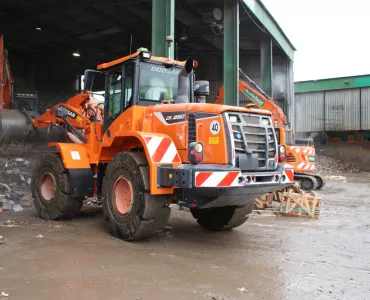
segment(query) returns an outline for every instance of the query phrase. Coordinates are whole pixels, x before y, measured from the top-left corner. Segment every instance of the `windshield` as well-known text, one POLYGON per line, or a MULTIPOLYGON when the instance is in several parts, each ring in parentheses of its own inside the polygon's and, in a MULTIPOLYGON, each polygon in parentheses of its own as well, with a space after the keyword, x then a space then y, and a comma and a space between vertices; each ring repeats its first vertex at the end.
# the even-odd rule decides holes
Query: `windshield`
POLYGON ((164 66, 144 63, 141 63, 140 74, 140 100, 153 101, 157 101, 168 100, 175 101, 177 96, 178 84, 178 75, 181 69, 180 67, 173 66, 168 68, 164 66))

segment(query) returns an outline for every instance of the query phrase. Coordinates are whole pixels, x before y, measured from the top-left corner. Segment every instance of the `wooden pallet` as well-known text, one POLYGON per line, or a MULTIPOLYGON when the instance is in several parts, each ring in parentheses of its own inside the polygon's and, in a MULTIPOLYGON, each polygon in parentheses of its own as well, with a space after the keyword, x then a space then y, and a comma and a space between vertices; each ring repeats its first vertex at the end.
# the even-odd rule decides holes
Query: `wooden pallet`
POLYGON ((256 209, 263 209, 270 208, 272 207, 273 195, 274 197, 273 193, 268 193, 270 194, 266 194, 255 199, 255 201, 254 205, 256 209))
POLYGON ((287 215, 303 217, 308 217, 317 219, 320 213, 321 201, 322 199, 318 196, 316 192, 305 193, 304 191, 297 192, 293 189, 289 189, 287 192, 283 192, 283 200, 282 198, 279 214, 283 215, 287 215))
POLYGON ((300 189, 299 183, 294 183, 293 185, 285 188, 283 190, 270 193, 264 195, 257 198, 256 199, 254 205, 255 209, 263 209, 272 208, 272 201, 276 201, 281 203, 283 199, 283 193, 289 191, 289 189, 293 189, 295 193, 296 191, 298 194, 301 190, 300 189))

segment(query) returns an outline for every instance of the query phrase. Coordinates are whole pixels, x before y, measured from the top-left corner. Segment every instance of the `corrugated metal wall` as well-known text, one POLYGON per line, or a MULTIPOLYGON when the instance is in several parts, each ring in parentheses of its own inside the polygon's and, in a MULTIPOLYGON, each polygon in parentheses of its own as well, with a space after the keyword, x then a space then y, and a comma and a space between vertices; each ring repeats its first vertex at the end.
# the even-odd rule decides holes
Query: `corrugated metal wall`
POLYGON ((294 132, 295 129, 295 112, 294 114, 295 109, 295 105, 294 84, 294 77, 293 62, 289 61, 288 60, 287 66, 288 64, 288 70, 287 87, 288 95, 287 100, 288 106, 287 115, 287 119, 290 123, 294 132))
POLYGON ((310 92, 312 93, 296 94, 295 97, 295 132, 301 132, 322 131, 324 127, 324 92, 310 92))
POLYGON ((197 55, 196 58, 199 64, 198 68, 194 70, 196 75, 196 80, 208 80, 210 83, 210 95, 206 101, 212 103, 217 95, 218 89, 222 86, 223 82, 223 59, 222 55, 213 53, 208 55, 197 55))
MULTIPOLYGON (((240 57, 240 67, 245 74, 254 81, 255 81, 257 85, 261 86, 261 68, 260 55, 256 53, 257 54, 242 54, 240 57)), ((249 101, 246 96, 242 93, 240 91, 239 96, 239 100, 240 106, 245 106, 249 101)))
POLYGON ((352 89, 354 90, 349 90, 329 91, 325 92, 325 130, 328 131, 356 130, 360 130, 360 89, 352 89))
POLYGON ((273 93, 272 97, 279 105, 281 107, 287 112, 288 104, 286 100, 288 92, 288 82, 289 76, 288 71, 287 58, 283 56, 274 55, 273 60, 273 93))
POLYGON ((350 89, 329 91, 298 93, 295 96, 295 124, 296 132, 340 131, 365 130, 370 130, 370 88, 358 88, 356 89, 350 89))
POLYGON ((362 88, 361 91, 361 130, 370 130, 370 88, 362 88))

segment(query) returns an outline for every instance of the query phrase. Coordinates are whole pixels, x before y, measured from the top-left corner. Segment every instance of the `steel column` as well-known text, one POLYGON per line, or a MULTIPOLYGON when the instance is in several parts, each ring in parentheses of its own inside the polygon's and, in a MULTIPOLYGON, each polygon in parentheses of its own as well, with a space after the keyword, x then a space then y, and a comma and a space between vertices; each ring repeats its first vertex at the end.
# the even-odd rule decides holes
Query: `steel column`
POLYGON ((261 76, 262 88, 265 92, 267 94, 272 97, 272 83, 273 69, 272 62, 273 64, 272 51, 272 40, 270 36, 264 33, 261 33, 261 37, 260 41, 261 47, 260 53, 261 57, 261 76))
POLYGON ((224 82, 224 105, 232 105, 239 106, 239 92, 238 88, 239 78, 239 0, 224 0, 224 60, 223 64, 224 68, 223 72, 224 82))
MULTIPOLYGON (((172 36, 174 39, 175 29, 175 0, 152 0, 152 54, 156 56, 168 57, 168 46, 166 42, 166 36, 172 36)), ((172 43, 170 53, 170 57, 174 59, 174 43, 172 43)))

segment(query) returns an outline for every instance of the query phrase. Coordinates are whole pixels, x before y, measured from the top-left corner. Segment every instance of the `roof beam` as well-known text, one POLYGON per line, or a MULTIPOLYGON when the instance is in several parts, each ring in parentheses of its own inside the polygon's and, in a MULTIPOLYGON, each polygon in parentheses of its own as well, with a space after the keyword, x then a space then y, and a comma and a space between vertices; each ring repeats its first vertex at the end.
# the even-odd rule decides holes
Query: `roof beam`
POLYGON ((91 56, 95 56, 100 57, 100 53, 106 53, 116 55, 118 55, 118 53, 105 49, 102 47, 96 47, 88 43, 81 41, 76 38, 69 35, 55 28, 50 24, 43 26, 43 24, 38 24, 43 28, 42 31, 37 31, 30 25, 24 22, 21 14, 15 16, 11 16, 11 14, 4 14, 0 19, 0 24, 4 33, 11 32, 16 32, 18 36, 22 37, 22 36, 26 35, 38 41, 42 44, 47 45, 51 47, 61 49, 65 49, 65 51, 71 51, 71 49, 78 47, 82 51, 89 54, 91 56), (64 39, 74 45, 68 48, 60 43, 47 41, 56 38, 54 37, 59 37, 64 39))
MULTIPOLYGON (((121 22, 120 20, 113 16, 96 9, 91 7, 87 8, 85 8, 85 10, 94 16, 105 22, 118 29, 123 33, 127 35, 127 45, 130 45, 130 38, 131 34, 133 37, 133 32, 137 31, 137 27, 134 29, 121 22)), ((140 31, 136 36, 135 34, 135 43, 138 44, 142 45, 147 43, 149 44, 150 39, 149 35, 146 39, 145 37, 148 35, 148 31, 144 32, 140 31)))
POLYGON ((245 5, 265 28, 267 29, 274 39, 287 55, 291 61, 294 61, 294 51, 296 50, 287 37, 270 13, 269 13, 260 0, 242 0, 245 5))

